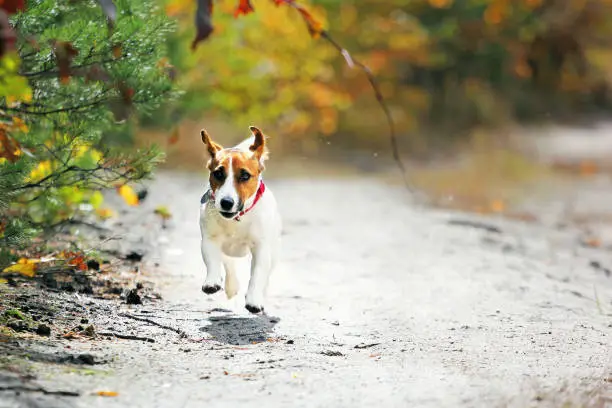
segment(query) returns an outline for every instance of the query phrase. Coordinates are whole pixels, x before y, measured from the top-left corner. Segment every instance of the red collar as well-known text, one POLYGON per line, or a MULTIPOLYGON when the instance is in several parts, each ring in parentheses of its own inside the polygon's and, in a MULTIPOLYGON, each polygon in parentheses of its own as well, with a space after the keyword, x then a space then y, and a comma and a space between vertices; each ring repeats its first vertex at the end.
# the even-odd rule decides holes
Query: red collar
POLYGON ((247 208, 239 212, 239 214, 233 219, 236 221, 240 221, 240 218, 243 216, 253 208, 259 200, 264 193, 266 188, 264 183, 262 179, 259 186, 252 204, 247 208))

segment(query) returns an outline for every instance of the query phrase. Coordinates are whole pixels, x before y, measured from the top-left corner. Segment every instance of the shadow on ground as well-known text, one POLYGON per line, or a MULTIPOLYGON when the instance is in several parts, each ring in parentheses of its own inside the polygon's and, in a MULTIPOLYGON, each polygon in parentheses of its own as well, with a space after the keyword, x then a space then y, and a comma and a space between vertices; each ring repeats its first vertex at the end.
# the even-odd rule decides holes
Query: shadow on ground
POLYGON ((274 327, 280 320, 278 317, 266 316, 268 315, 249 317, 240 317, 232 314, 221 316, 211 316, 208 320, 210 324, 202 327, 198 330, 208 333, 216 341, 227 344, 236 345, 244 345, 263 342, 267 340, 274 327))

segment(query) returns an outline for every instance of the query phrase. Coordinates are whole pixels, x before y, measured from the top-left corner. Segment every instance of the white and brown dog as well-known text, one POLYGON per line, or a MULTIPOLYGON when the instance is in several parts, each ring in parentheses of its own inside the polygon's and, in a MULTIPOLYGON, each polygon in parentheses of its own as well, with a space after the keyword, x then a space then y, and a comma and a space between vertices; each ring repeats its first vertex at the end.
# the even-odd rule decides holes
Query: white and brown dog
POLYGON ((250 127, 253 136, 232 148, 225 148, 214 142, 205 130, 201 130, 201 136, 211 158, 207 166, 210 172, 208 189, 201 200, 200 216, 201 242, 201 254, 207 270, 202 291, 207 294, 213 294, 221 289, 223 282, 223 269, 225 269, 225 291, 229 300, 238 293, 238 282, 233 258, 251 255, 251 274, 246 296, 246 309, 252 313, 262 312, 270 275, 276 264, 280 247, 281 221, 276 201, 270 189, 266 188, 262 178, 264 163, 268 155, 265 143, 265 138, 261 131, 255 127, 250 127))

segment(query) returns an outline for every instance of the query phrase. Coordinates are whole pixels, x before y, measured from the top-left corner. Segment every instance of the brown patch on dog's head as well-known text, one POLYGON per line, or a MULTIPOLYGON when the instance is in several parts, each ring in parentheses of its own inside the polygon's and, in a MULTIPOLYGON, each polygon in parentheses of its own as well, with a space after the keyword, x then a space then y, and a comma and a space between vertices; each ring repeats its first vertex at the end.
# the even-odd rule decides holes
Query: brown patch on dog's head
POLYGON ((233 152, 230 154, 236 192, 242 204, 255 195, 257 191, 259 178, 261 171, 261 166, 259 160, 256 156, 241 152, 233 152))
POLYGON ((259 184, 260 175, 264 168, 263 163, 267 155, 264 137, 260 130, 254 127, 250 127, 254 137, 253 142, 246 142, 242 143, 253 143, 249 145, 242 144, 233 148, 225 149, 220 145, 214 142, 205 130, 202 130, 202 140, 206 145, 211 158, 207 165, 210 172, 209 184, 219 203, 224 198, 231 198, 236 204, 235 210, 241 211, 248 200, 256 195, 259 184))

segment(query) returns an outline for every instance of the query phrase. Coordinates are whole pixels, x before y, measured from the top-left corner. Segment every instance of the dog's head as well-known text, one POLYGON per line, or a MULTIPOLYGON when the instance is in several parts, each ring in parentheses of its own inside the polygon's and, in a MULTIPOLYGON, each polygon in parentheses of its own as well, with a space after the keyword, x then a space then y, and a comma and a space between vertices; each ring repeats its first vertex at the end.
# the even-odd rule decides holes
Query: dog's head
POLYGON ((234 218, 250 202, 254 199, 259 186, 261 174, 264 169, 264 162, 267 158, 267 150, 265 144, 265 137, 258 128, 250 126, 253 136, 233 148, 224 148, 219 144, 214 142, 206 130, 201 130, 201 137, 211 157, 207 165, 210 172, 209 182, 213 193, 215 206, 222 216, 229 219, 234 218))

